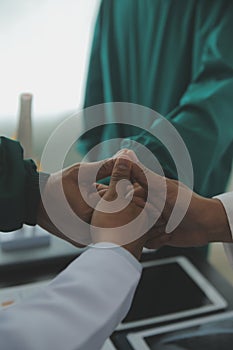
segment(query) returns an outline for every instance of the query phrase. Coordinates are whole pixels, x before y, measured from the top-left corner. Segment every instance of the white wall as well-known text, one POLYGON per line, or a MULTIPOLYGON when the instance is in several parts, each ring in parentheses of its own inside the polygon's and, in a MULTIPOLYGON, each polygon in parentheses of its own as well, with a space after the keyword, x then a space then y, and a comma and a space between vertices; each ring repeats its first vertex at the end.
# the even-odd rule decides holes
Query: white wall
POLYGON ((89 53, 90 40, 92 36, 93 26, 100 0, 0 0, 0 110, 0 131, 4 132, 3 122, 7 120, 9 125, 10 120, 16 127, 16 117, 18 105, 18 95, 23 92, 32 92, 34 96, 34 117, 39 119, 56 118, 56 115, 77 108, 81 103, 83 96, 85 79, 89 53))

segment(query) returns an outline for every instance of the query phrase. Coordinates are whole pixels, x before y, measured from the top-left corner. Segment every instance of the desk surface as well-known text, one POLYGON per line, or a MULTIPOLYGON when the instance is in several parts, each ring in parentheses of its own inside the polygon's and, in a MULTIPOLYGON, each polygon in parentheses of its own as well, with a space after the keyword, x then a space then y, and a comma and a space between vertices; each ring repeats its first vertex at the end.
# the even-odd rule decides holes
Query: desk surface
MULTIPOLYGON (((201 272, 218 291, 224 297, 228 304, 228 306, 225 312, 233 310, 233 289, 231 285, 208 263, 202 255, 197 253, 196 249, 181 249, 165 247, 160 250, 152 254, 147 256, 146 259, 158 259, 167 257, 178 256, 186 256, 201 272)), ((126 339, 126 334, 131 332, 128 330, 126 331, 122 331, 114 332, 111 338, 116 348, 117 349, 132 350, 132 349, 126 339)), ((178 322, 174 320, 169 322, 170 323, 165 322, 160 324, 156 324, 156 327, 178 322)), ((153 328, 153 326, 148 327, 142 327, 137 329, 137 331, 144 330, 144 329, 153 328)), ((191 318, 187 318, 184 320, 188 320, 191 318)))
MULTIPOLYGON (((59 239, 53 237, 52 243, 49 247, 41 249, 36 249, 29 251, 23 251, 16 253, 1 253, 0 268, 0 287, 3 287, 31 282, 39 281, 53 277, 63 269, 76 257, 81 253, 81 250, 75 248, 59 239)), ((204 259, 202 255, 198 253, 195 249, 181 249, 165 247, 158 251, 144 254, 143 253, 142 261, 155 260, 167 257, 178 256, 186 256, 202 273, 210 282, 222 295, 226 300, 228 304, 227 311, 233 310, 233 290, 231 285, 204 259)), ((112 340, 117 348, 126 350, 131 349, 122 335, 124 331, 116 332, 112 335, 112 340)))
POLYGON ((69 243, 55 236, 51 235, 50 238, 50 244, 46 246, 37 247, 29 249, 24 249, 9 251, 5 251, 0 249, 0 268, 12 265, 21 265, 31 263, 38 263, 43 260, 50 261, 58 258, 67 257, 75 257, 80 254, 84 250, 75 247, 69 243))
POLYGON ((85 250, 81 249, 75 247, 61 239, 51 235, 50 245, 43 247, 6 252, 7 251, 0 250, 0 287, 14 285, 46 279, 54 276, 62 270, 73 260, 85 250))

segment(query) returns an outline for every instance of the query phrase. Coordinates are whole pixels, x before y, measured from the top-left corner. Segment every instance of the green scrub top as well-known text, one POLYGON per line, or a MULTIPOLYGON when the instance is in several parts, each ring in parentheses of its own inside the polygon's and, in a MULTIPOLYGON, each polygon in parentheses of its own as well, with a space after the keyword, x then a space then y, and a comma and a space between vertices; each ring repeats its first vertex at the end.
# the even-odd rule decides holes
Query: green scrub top
MULTIPOLYGON (((101 4, 96 24, 93 41, 86 87, 85 107, 107 102, 127 102, 139 104, 153 109, 169 120, 181 135, 190 153, 194 170, 194 189, 202 195, 211 196, 225 191, 231 169, 233 150, 233 2, 225 0, 104 0, 101 4)), ((168 177, 176 177, 175 167, 163 145, 146 132, 124 125, 107 125, 85 133, 78 143, 78 150, 85 155, 91 148, 102 141, 117 137, 131 138, 145 145, 157 156, 168 177)), ((106 149, 99 157, 111 156, 106 149)), ((91 121, 85 119, 85 127, 90 127, 91 121)), ((152 131, 157 125, 151 125, 152 131)))

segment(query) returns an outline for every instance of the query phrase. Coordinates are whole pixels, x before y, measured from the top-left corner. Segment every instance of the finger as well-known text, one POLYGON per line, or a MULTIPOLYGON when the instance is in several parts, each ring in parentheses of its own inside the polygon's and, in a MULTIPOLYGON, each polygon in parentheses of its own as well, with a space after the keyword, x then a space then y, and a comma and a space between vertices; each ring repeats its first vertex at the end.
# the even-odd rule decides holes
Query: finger
POLYGON ((109 187, 110 186, 98 183, 94 183, 95 187, 96 188, 98 192, 103 190, 107 190, 109 187))
POLYGON ((108 193, 110 197, 116 198, 116 195, 123 197, 126 195, 126 191, 127 187, 130 183, 129 184, 129 180, 131 176, 131 171, 132 163, 129 159, 121 158, 117 158, 116 162, 113 169, 109 186, 109 190, 108 193))
POLYGON ((134 197, 134 196, 143 198, 145 201, 147 197, 147 194, 145 190, 137 183, 133 184, 129 184, 131 185, 127 186, 127 190, 126 199, 129 198, 134 197))
POLYGON ((133 162, 137 163, 139 160, 137 156, 134 151, 127 149, 122 149, 116 153, 114 157, 115 158, 123 157, 125 156, 131 160, 133 162))
POLYGON ((155 206, 156 206, 161 213, 166 203, 167 187, 167 183, 166 178, 155 173, 150 170, 144 166, 140 163, 134 164, 136 163, 133 163, 132 168, 132 173, 131 171, 132 176, 142 187, 146 192, 147 194, 147 201, 151 203, 155 206))
POLYGON ((102 197, 107 193, 108 189, 103 189, 99 191, 98 190, 98 194, 101 198, 102 197))
POLYGON ((134 195, 132 201, 133 201, 135 205, 141 208, 144 208, 146 204, 145 200, 143 198, 135 196, 134 195))
POLYGON ((142 164, 142 163, 138 162, 132 165, 132 177, 145 189, 143 190, 148 190, 148 180, 153 185, 152 189, 159 193, 161 190, 161 185, 164 184, 165 178, 153 172, 146 167, 142 164))
POLYGON ((116 160, 112 158, 102 161, 98 162, 96 162, 95 166, 98 168, 99 165, 99 171, 98 171, 96 179, 97 181, 105 178, 106 177, 110 176, 114 167, 115 162, 116 160))
POLYGON ((136 187, 134 184, 134 195, 142 198, 146 199, 147 195, 147 193, 141 186, 137 184, 136 187))
POLYGON ((98 181, 107 177, 111 175, 116 159, 110 158, 105 160, 96 162, 88 163, 80 163, 79 172, 79 181, 84 182, 92 182, 98 181), (96 174, 94 181, 93 180, 93 174, 95 175, 96 174))
MULTIPOLYGON (((108 189, 103 189, 99 191, 96 192, 96 188, 93 183, 93 187, 94 189, 87 194, 88 198, 88 204, 91 209, 95 208, 98 203, 105 194, 106 194, 107 190, 108 189)), ((87 203, 86 198, 84 198, 85 202, 86 203, 87 203)))

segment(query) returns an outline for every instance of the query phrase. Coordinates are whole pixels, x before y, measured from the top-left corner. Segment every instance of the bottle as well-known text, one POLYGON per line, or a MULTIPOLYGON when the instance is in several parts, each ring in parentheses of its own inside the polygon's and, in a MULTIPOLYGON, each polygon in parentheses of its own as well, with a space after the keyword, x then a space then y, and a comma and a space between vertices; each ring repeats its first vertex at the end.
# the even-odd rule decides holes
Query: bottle
POLYGON ((19 117, 19 121, 17 133, 17 139, 21 144, 24 150, 24 157, 25 159, 29 158, 33 158, 32 136, 32 119, 31 115, 32 103, 32 94, 28 93, 24 93, 20 95, 19 117))

